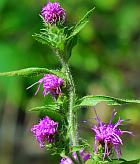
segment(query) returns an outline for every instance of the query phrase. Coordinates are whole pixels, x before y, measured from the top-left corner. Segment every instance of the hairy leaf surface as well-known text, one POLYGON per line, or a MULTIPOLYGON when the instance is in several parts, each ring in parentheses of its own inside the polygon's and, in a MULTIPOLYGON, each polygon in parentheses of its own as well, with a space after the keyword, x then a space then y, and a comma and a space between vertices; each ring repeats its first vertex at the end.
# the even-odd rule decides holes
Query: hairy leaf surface
POLYGON ((0 73, 0 76, 17 76, 30 77, 37 76, 41 74, 51 73, 61 77, 64 77, 63 73, 57 70, 51 70, 44 68, 38 68, 32 67, 34 68, 28 68, 15 71, 8 72, 4 72, 0 73))
POLYGON ((120 105, 125 104, 136 103, 140 103, 140 100, 127 99, 113 98, 115 97, 105 96, 100 96, 96 95, 94 96, 90 95, 92 96, 86 96, 80 99, 78 103, 78 106, 94 106, 98 104, 99 103, 104 102, 108 104, 109 105, 120 105))

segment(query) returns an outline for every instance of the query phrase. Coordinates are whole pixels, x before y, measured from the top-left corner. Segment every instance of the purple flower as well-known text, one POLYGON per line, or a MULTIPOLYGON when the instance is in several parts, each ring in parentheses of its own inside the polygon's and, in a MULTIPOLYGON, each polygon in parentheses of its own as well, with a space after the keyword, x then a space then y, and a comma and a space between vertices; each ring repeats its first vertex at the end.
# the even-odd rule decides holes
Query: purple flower
MULTIPOLYGON (((91 154, 90 153, 86 153, 83 148, 80 152, 80 156, 81 156, 84 162, 85 162, 91 158, 91 154)), ((72 160, 68 157, 64 157, 66 158, 62 158, 60 164, 74 164, 72 160)), ((72 155, 75 160, 78 160, 78 158, 75 151, 74 153, 73 151, 72 155)))
POLYGON ((58 128, 58 122, 55 122, 47 116, 44 119, 40 120, 39 124, 33 126, 31 130, 34 134, 36 138, 40 144, 40 147, 44 147, 47 140, 48 144, 49 143, 55 142, 54 141, 55 134, 59 131, 57 130, 58 128))
POLYGON ((49 74, 45 74, 44 77, 37 82, 27 88, 28 89, 35 85, 35 84, 39 83, 38 89, 37 90, 35 94, 35 96, 38 92, 40 88, 40 86, 43 82, 43 86, 44 90, 43 93, 44 97, 48 95, 49 94, 53 94, 51 95, 55 98, 57 96, 61 95, 62 91, 61 93, 61 88, 64 84, 64 80, 63 79, 56 76, 57 75, 49 74))
POLYGON ((66 158, 62 158, 60 164, 74 164, 72 160, 68 157, 64 157, 66 158))
POLYGON ((48 2, 46 6, 44 6, 41 13, 44 18, 46 22, 46 23, 50 23, 51 25, 53 24, 57 24, 55 23, 60 22, 62 25, 66 20, 66 13, 64 9, 62 8, 61 7, 59 3, 60 2, 56 2, 54 3, 48 2))
POLYGON ((103 159, 110 156, 112 152, 113 146, 114 148, 114 149, 118 158, 118 160, 121 156, 122 155, 121 150, 121 145, 123 145, 122 139, 120 137, 125 133, 131 134, 132 136, 132 132, 127 131, 123 131, 118 127, 121 125, 123 125, 124 120, 119 119, 116 124, 113 124, 112 121, 117 113, 115 110, 112 115, 112 119, 110 120, 109 124, 107 124, 101 121, 98 116, 97 116, 96 120, 98 121, 98 125, 97 126, 95 125, 92 129, 95 133, 95 153, 97 154, 99 150, 98 147, 99 146, 100 148, 100 144, 104 149, 104 154, 103 159))

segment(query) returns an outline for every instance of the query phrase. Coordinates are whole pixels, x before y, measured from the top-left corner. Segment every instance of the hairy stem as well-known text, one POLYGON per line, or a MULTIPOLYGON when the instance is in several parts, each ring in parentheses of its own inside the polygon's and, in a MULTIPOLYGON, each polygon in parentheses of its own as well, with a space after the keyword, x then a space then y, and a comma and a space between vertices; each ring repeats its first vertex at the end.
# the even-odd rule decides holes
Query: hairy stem
MULTIPOLYGON (((56 52, 56 54, 59 59, 59 60, 61 63, 67 78, 68 82, 68 87, 69 99, 68 103, 69 102, 68 106, 69 111, 68 116, 68 133, 70 140, 70 147, 74 146, 78 146, 79 145, 78 140, 78 131, 77 124, 78 126, 77 117, 77 111, 75 109, 75 104, 76 96, 74 83, 72 75, 69 67, 68 62, 66 62, 63 56, 63 55, 58 52, 56 52)), ((76 151, 77 159, 75 163, 82 164, 84 163, 80 155, 80 152, 76 151)))
POLYGON ((77 132, 77 114, 78 113, 74 112, 75 100, 76 97, 75 92, 75 88, 72 76, 70 70, 70 69, 67 62, 64 60, 61 54, 57 53, 57 55, 62 65, 68 81, 68 85, 69 99, 69 108, 68 123, 69 123, 68 127, 69 125, 68 130, 69 128, 70 141, 72 146, 76 146, 78 145, 77 132))

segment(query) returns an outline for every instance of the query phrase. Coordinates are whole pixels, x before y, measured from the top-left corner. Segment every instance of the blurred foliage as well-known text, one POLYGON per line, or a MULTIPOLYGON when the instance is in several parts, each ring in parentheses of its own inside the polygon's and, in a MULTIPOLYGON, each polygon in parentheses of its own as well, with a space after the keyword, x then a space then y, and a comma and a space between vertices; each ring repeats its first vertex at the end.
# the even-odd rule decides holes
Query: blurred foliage
MULTIPOLYGON (((140 35, 140 0, 105 0, 93 0, 95 1, 88 0, 86 1, 82 0, 74 1, 76 0, 67 1, 61 0, 62 6, 67 10, 68 22, 76 23, 86 12, 88 10, 95 6, 95 10, 92 19, 83 30, 82 30, 78 39, 78 44, 74 49, 70 62, 75 80, 77 92, 81 97, 87 94, 98 94, 114 96, 122 98, 140 98, 140 35)), ((53 69, 60 66, 49 47, 41 45, 32 38, 32 34, 39 31, 41 24, 39 15, 42 7, 46 2, 46 0, 29 0, 31 1, 25 0, 20 1, 14 0, 1 0, 0 3, 0 72, 12 71, 29 67, 45 67, 51 69, 53 69)), ((40 93, 35 97, 33 96, 36 89, 36 86, 31 90, 26 90, 27 87, 39 79, 41 77, 34 78, 4 77, 0 79, 0 101, 1 119, 4 112, 5 103, 8 103, 10 107, 12 106, 16 106, 24 112, 29 107, 38 106, 46 101, 40 93)), ((129 142, 126 146, 124 152, 124 158, 131 159, 140 158, 139 141, 140 137, 139 128, 140 111, 139 110, 140 106, 132 105, 130 106, 123 106, 121 111, 119 112, 123 118, 128 118, 132 119, 132 124, 129 128, 136 133, 135 137, 130 137, 129 142)), ((18 162, 27 155, 32 154, 26 152, 13 157, 14 163, 18 162)), ((103 112, 99 110, 104 119, 107 119, 110 114, 107 110, 103 112)), ((93 134, 89 131, 89 140, 91 140, 91 144, 93 144, 93 134)), ((81 111, 84 113, 80 115, 83 119, 88 119, 83 116, 86 112, 81 111)), ((40 152, 37 159, 41 159, 42 156, 40 152)), ((87 133, 87 129, 81 129, 85 132, 87 133)), ((89 117, 88 112, 85 116, 89 117)), ((33 146, 31 142, 30 144, 31 148, 33 146)), ((47 161, 44 155, 43 159, 47 161)), ((25 163, 29 163, 28 159, 25 163)), ((30 133, 28 130, 26 133, 30 133)))

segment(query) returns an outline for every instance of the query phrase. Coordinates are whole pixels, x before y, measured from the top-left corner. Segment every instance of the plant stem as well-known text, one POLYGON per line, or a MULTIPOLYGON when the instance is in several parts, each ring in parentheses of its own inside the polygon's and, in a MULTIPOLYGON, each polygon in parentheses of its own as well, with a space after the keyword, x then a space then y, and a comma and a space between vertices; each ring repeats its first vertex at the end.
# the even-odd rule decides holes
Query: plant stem
MULTIPOLYGON (((57 51, 56 50, 56 54, 59 59, 59 60, 66 75, 66 79, 68 80, 68 87, 69 99, 68 103, 69 101, 68 111, 69 109, 68 118, 68 134, 70 141, 70 148, 74 146, 78 146, 79 145, 78 140, 78 133, 77 126, 78 128, 77 124, 78 126, 77 117, 77 111, 75 109, 75 102, 76 96, 74 83, 72 75, 67 61, 65 61, 65 60, 62 54, 61 54, 57 51)), ((83 164, 83 161, 80 155, 80 152, 76 151, 77 158, 78 158, 76 163, 81 164, 83 164)))
POLYGON ((76 96, 75 92, 75 88, 72 76, 70 70, 70 69, 67 62, 63 59, 62 54, 57 53, 57 55, 64 69, 64 71, 66 75, 68 81, 68 85, 69 99, 69 108, 68 123, 69 124, 68 127, 70 137, 70 141, 72 146, 78 146, 77 131, 77 112, 74 112, 75 100, 76 96))
POLYGON ((65 63, 64 69, 65 69, 69 83, 69 89, 68 87, 69 93, 69 113, 68 118, 69 126, 68 130, 69 128, 70 134, 71 143, 73 146, 77 146, 78 145, 77 134, 77 116, 75 112, 74 111, 75 100, 76 96, 75 93, 75 89, 73 79, 69 68, 67 64, 65 63))

